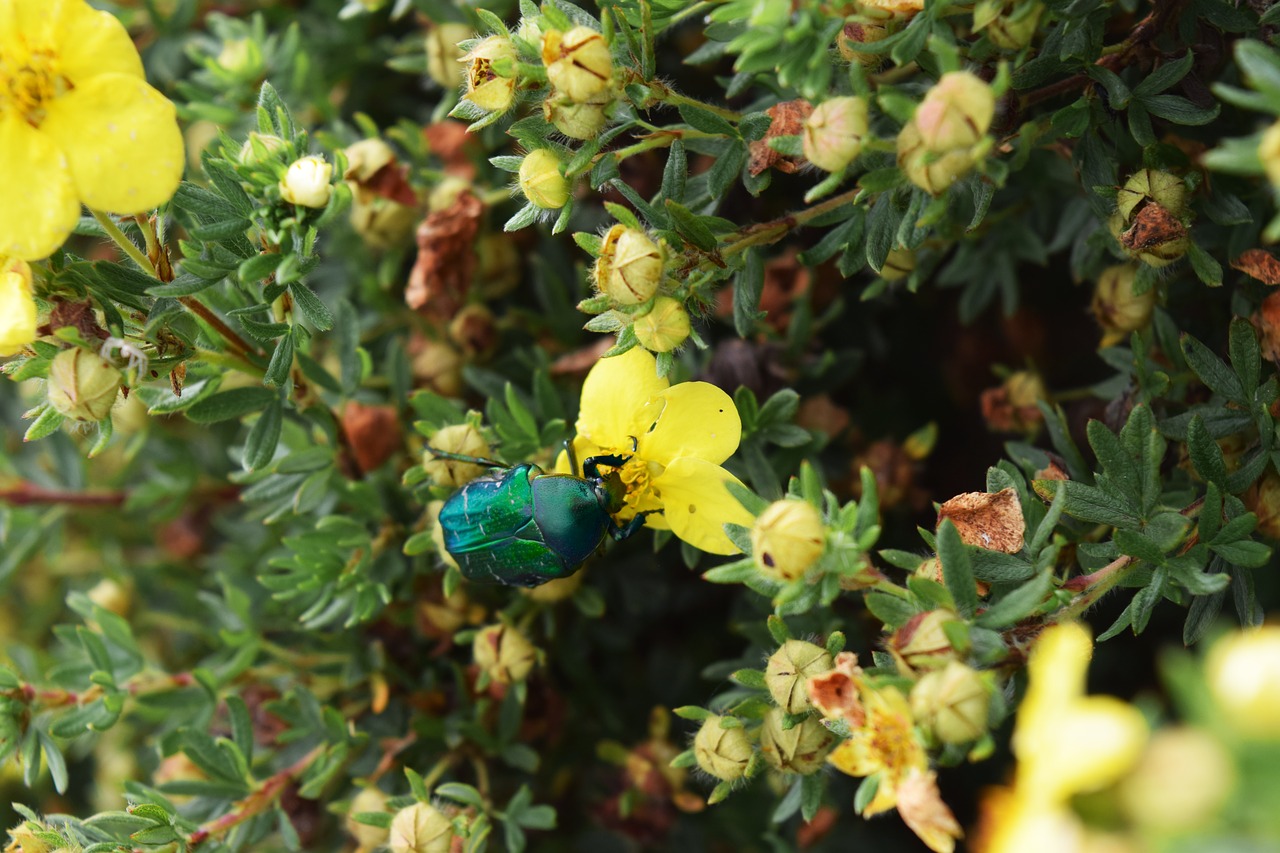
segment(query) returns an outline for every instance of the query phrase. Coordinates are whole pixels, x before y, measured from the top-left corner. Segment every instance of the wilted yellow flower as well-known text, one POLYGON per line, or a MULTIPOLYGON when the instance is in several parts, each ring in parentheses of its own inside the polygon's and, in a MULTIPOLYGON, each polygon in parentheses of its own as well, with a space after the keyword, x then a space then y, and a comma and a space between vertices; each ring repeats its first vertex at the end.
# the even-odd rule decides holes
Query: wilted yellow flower
POLYGON ((1134 293, 1134 284, 1138 268, 1134 263, 1109 266, 1099 275, 1091 305, 1095 318, 1104 331, 1100 346, 1113 346, 1127 339, 1130 333, 1145 328, 1150 321, 1155 306, 1156 294, 1154 287, 1139 295, 1134 293))
POLYGON ((537 649, 515 628, 500 623, 485 627, 476 633, 473 643, 473 657, 477 666, 495 682, 505 684, 523 681, 528 676, 537 660, 537 649))
POLYGON ((27 260, 45 258, 63 243, 80 217, 81 202, 92 209, 123 214, 143 213, 167 201, 177 189, 186 159, 174 105, 146 82, 140 57, 123 25, 111 14, 93 9, 83 0, 8 0, 0 5, 0 93, 0 161, 6 166, 5 203, 0 206, 0 252, 27 260))
POLYGON ((515 96, 516 79, 506 67, 514 65, 517 51, 509 37, 494 35, 480 41, 463 60, 467 65, 467 85, 466 100, 485 110, 497 112, 505 111, 513 105, 515 96))
POLYGON ((897 688, 890 686, 872 688, 864 682, 861 686, 861 700, 865 715, 862 725, 853 729, 850 738, 841 743, 828 758, 829 763, 848 775, 862 777, 879 774, 879 783, 875 796, 862 813, 868 818, 897 806, 899 787, 911 771, 927 772, 928 765, 924 748, 915 731, 913 718, 906 698, 897 688))
POLYGON ((935 772, 911 769, 899 786, 897 810, 908 827, 935 853, 953 853, 956 839, 963 837, 963 831, 950 809, 943 801, 937 786, 935 772))
POLYGON ((32 273, 29 265, 21 259, 0 256, 0 356, 14 355, 36 338, 37 313, 32 291, 32 273))
MULTIPOLYGON (((654 512, 646 517, 646 527, 672 530, 677 537, 708 553, 731 554, 738 551, 722 530, 725 522, 750 526, 753 517, 729 493, 724 484, 739 481, 719 465, 737 450, 742 426, 732 399, 721 389, 706 382, 687 382, 670 385, 667 379, 657 377, 655 357, 638 346, 618 356, 600 360, 591 370, 584 383, 573 448, 579 463, 593 456, 615 454, 627 459, 619 472, 627 491, 619 522, 624 522, 640 512, 654 512)), ((561 454, 555 470, 573 474, 566 454, 561 454)))

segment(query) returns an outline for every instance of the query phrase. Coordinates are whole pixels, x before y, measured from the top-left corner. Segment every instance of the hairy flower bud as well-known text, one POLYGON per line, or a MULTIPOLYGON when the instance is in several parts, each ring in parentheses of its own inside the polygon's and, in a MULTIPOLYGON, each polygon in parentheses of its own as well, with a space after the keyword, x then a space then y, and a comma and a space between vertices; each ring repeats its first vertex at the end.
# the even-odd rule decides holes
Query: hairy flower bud
POLYGON ((578 102, 560 93, 553 91, 543 102, 543 115, 546 120, 567 137, 580 140, 595 139, 606 125, 608 111, 611 101, 608 92, 601 92, 585 102, 578 102))
POLYGON ((1205 676, 1211 693, 1222 713, 1222 718, 1227 727, 1247 737, 1280 742, 1280 626, 1268 625, 1257 629, 1235 632, 1217 642, 1210 650, 1205 662, 1205 676))
POLYGON ((282 198, 289 203, 311 208, 323 208, 328 204, 332 190, 331 182, 333 171, 333 165, 320 156, 312 155, 297 159, 289 166, 284 178, 279 185, 282 198))
POLYGON ((643 231, 616 223, 605 235, 594 269, 594 277, 598 289, 620 305, 636 305, 652 299, 662 282, 664 269, 664 258, 660 246, 643 231))
POLYGON ((837 172, 849 165, 860 153, 864 139, 868 133, 868 104, 862 97, 846 96, 827 100, 817 106, 805 120, 802 136, 802 145, 805 158, 819 168, 829 172, 837 172))
POLYGON ((884 27, 856 22, 846 22, 837 37, 836 45, 838 52, 843 59, 850 62, 857 62, 867 68, 874 69, 883 62, 883 55, 855 50, 852 45, 875 43, 889 36, 888 30, 884 27))
POLYGON ((584 26, 577 26, 567 32, 551 29, 542 36, 542 57, 548 80, 555 89, 574 102, 585 103, 607 90, 612 82, 613 64, 610 50, 601 33, 584 26))
POLYGON ((422 343, 420 350, 413 356, 411 367, 414 377, 419 383, 442 396, 451 397, 459 396, 463 389, 461 370, 462 362, 460 354, 453 347, 446 343, 428 340, 422 343))
POLYGON ((107 417, 116 400, 121 384, 121 373, 99 355, 80 348, 63 350, 51 362, 48 377, 48 402, 58 412, 68 418, 81 421, 100 421, 107 417))
POLYGON ((25 260, 0 255, 0 357, 13 355, 35 340, 37 325, 37 312, 32 289, 32 270, 25 260))
POLYGON ((1091 305, 1094 316, 1104 332, 1101 346, 1112 346, 1125 340, 1130 333, 1145 328, 1151 320, 1157 296, 1153 287, 1138 296, 1133 292, 1137 269, 1133 263, 1107 267, 1098 277, 1091 305))
POLYGON ((668 352, 675 349, 685 342, 691 333, 691 324, 689 316, 682 302, 670 296, 658 296, 650 310, 633 322, 633 331, 640 344, 652 352, 668 352))
POLYGON ((969 72, 959 71, 946 73, 928 92, 916 110, 914 121, 925 149, 934 153, 941 154, 974 146, 986 135, 994 116, 995 96, 989 84, 969 72))
POLYGON ((387 844, 391 853, 449 853, 454 835, 452 824, 442 812, 428 804, 419 802, 402 809, 396 814, 391 823, 387 844))
POLYGON ((464 70, 460 64, 463 60, 463 53, 457 43, 472 37, 472 29, 468 25, 460 23, 445 23, 432 26, 425 37, 425 50, 428 76, 444 88, 454 89, 462 83, 464 70))
POLYGON ((473 644, 473 656, 475 664, 496 683, 507 684, 523 681, 530 673, 537 659, 537 650, 517 629, 499 623, 483 628, 477 632, 473 644))
POLYGON ((917 186, 935 196, 942 194, 958 179, 968 173, 975 163, 975 154, 971 148, 962 148, 940 154, 929 150, 924 144, 918 128, 914 120, 904 125, 897 138, 897 162, 909 180, 917 186))
POLYGON ((911 706, 914 717, 920 724, 932 730, 937 739, 943 743, 956 744, 972 742, 986 732, 991 692, 990 680, 981 673, 953 659, 942 669, 927 673, 916 682, 911 691, 911 706))
POLYGON ((492 112, 504 112, 513 105, 517 80, 514 75, 514 69, 517 58, 516 49, 510 38, 504 35, 492 35, 477 43, 463 60, 467 65, 467 90, 465 98, 479 108, 492 112))
POLYGON ((1264 132, 1260 141, 1258 151, 1258 156, 1271 183, 1275 188, 1280 188, 1280 120, 1278 120, 1264 132))
POLYGON ((773 767, 782 772, 807 775, 820 771, 825 765, 824 759, 834 746, 836 738, 816 717, 810 716, 788 729, 784 728, 787 715, 783 708, 773 708, 765 716, 760 731, 760 744, 763 757, 773 767))
POLYGON ((834 667, 832 656, 822 647, 806 641, 792 639, 785 642, 767 661, 765 675, 765 684, 775 702, 788 714, 802 713, 812 707, 807 688, 808 679, 829 671, 834 667))
MULTIPOLYGON (((487 458, 493 453, 488 443, 478 429, 469 423, 443 427, 430 438, 429 447, 445 452, 487 458)), ((450 459, 435 457, 428 448, 423 455, 423 468, 434 485, 445 487, 458 487, 484 474, 487 468, 477 464, 450 459)))
POLYGON ((386 796, 380 789, 371 786, 363 789, 352 799, 345 821, 347 833, 358 842, 360 852, 371 851, 385 843, 389 835, 388 830, 374 825, 361 823, 354 819, 355 814, 385 812, 386 796))
POLYGON ((786 499, 774 502, 756 520, 750 533, 754 559, 758 569, 765 575, 783 580, 794 580, 803 576, 824 553, 826 544, 826 529, 819 511, 806 501, 786 499))
POLYGON ((272 134, 263 134, 252 130, 242 146, 238 156, 240 163, 247 166, 255 165, 269 158, 276 153, 284 149, 286 145, 285 141, 280 137, 272 134))
POLYGON ((958 616, 950 610, 940 609, 915 615, 891 635, 887 643, 889 651, 899 663, 899 668, 906 674, 937 669, 944 667, 959 656, 943 628, 946 624, 959 621, 958 616))
POLYGON ((727 728, 721 726, 722 717, 713 715, 703 721, 694 739, 694 752, 699 767, 708 774, 723 781, 732 782, 743 777, 753 751, 750 738, 740 725, 727 728))
POLYGON ((538 148, 526 155, 520 165, 518 175, 518 186, 529 202, 542 209, 559 209, 568 201, 570 184, 561 172, 561 160, 554 152, 548 149, 538 148))

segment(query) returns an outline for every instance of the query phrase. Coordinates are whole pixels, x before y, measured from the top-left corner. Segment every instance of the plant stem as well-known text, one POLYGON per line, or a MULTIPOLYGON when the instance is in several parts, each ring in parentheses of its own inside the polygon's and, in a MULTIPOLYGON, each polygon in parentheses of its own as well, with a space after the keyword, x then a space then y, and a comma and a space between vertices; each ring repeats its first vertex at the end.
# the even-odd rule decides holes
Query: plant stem
POLYGON ((248 358, 249 355, 261 355, 210 309, 191 296, 185 296, 178 299, 181 304, 201 319, 218 333, 234 352, 252 365, 248 358))
POLYGON ((248 796, 234 804, 230 812, 204 824, 189 835, 187 843, 190 848, 194 848, 211 838, 223 835, 235 827, 273 807, 290 783, 296 780, 325 749, 324 744, 314 748, 293 765, 267 778, 248 796))
POLYGON ((111 217, 97 210, 91 210, 91 214, 112 240, 131 259, 145 272, 154 278, 158 278, 155 267, 145 253, 124 234, 111 217))
POLYGON ((734 255, 754 246, 770 244, 780 239, 793 229, 841 206, 852 202, 862 190, 855 188, 811 207, 772 221, 751 226, 735 240, 727 245, 720 253, 723 258, 734 255))
POLYGON ((1138 561, 1135 557, 1123 555, 1104 567, 1088 575, 1073 578, 1064 585, 1065 589, 1079 589, 1084 590, 1068 606, 1054 614, 1052 618, 1054 622, 1069 621, 1081 615, 1119 582, 1138 561))

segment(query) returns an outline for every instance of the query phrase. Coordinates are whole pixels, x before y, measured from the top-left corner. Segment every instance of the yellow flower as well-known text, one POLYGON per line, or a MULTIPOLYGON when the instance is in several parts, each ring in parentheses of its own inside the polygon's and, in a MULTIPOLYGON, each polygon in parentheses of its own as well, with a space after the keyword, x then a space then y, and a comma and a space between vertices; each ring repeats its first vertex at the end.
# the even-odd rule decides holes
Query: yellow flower
POLYGON ((82 0, 8 0, 0 6, 0 162, 5 163, 7 204, 0 205, 0 251, 31 261, 48 256, 63 243, 79 219, 81 202, 92 209, 125 214, 143 213, 170 199, 178 186, 186 158, 173 104, 145 81, 142 62, 125 28, 111 14, 95 10, 82 0))
POLYGON ((1209 652, 1205 667, 1210 692, 1216 700, 1229 727, 1243 736, 1268 740, 1280 740, 1280 626, 1268 625, 1255 630, 1236 632, 1217 642, 1209 652))
MULTIPOLYGON (((645 519, 647 527, 671 530, 681 539, 708 553, 731 554, 738 551, 722 530, 725 522, 750 526, 752 517, 725 488, 726 482, 740 482, 719 465, 738 449, 742 425, 731 398, 716 386, 703 382, 686 382, 673 385, 657 376, 655 357, 638 347, 618 356, 601 360, 592 368, 584 383, 573 448, 579 464, 593 456, 615 454, 628 459, 619 472, 628 494, 618 520, 623 523, 640 512, 655 511, 645 519)), ((566 454, 562 453, 556 467, 562 473, 570 472, 566 454)))
POLYGON ((923 745, 915 733, 913 717, 906 697, 895 687, 872 688, 863 682, 861 696, 865 717, 863 724, 852 730, 850 738, 841 743, 828 758, 829 763, 848 775, 862 777, 879 774, 879 784, 875 795, 862 814, 868 817, 897 807, 900 787, 912 771, 927 773, 928 765, 923 745))
POLYGON ((31 286, 32 277, 30 267, 25 261, 0 255, 0 357, 13 355, 32 342, 36 336, 37 314, 31 286))
POLYGON ((1013 853, 1032 849, 1061 850, 1079 849, 1066 844, 1066 839, 1082 836, 1084 829, 1068 805, 1075 794, 1097 791, 1112 784, 1134 766, 1145 745, 1148 733, 1146 722, 1136 708, 1111 697, 1083 695, 1092 642, 1087 629, 1077 623, 1066 623, 1044 630, 1033 647, 1028 665, 1029 688, 1019 709, 1012 744, 1018 763, 1014 787, 1010 793, 999 795, 1000 808, 992 811, 993 826, 986 827, 986 844, 978 848, 990 853, 1013 853))

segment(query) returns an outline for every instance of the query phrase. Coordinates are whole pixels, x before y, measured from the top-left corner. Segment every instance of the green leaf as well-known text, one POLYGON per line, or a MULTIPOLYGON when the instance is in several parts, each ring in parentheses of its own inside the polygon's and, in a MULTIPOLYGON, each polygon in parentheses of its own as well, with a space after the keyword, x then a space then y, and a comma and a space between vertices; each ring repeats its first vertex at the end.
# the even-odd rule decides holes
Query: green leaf
POLYGON ((1124 529, 1137 529, 1140 525, 1140 517, 1131 505, 1112 496, 1095 487, 1088 486, 1076 481, 1045 481, 1049 488, 1062 488, 1065 493, 1064 513, 1084 521, 1106 524, 1124 529))
POLYGON ((1052 573, 1045 570, 991 604, 975 621, 978 626, 993 629, 1000 629, 1014 624, 1035 612, 1051 593, 1053 588, 1052 573))
POLYGON ((1236 62, 1250 85, 1261 92, 1280 97, 1280 58, 1276 54, 1275 49, 1259 41, 1249 40, 1240 40, 1235 45, 1236 62))
POLYGON ((1226 468, 1221 449, 1209 434, 1200 416, 1194 416, 1187 429, 1187 443, 1189 455, 1198 474, 1206 481, 1220 485, 1225 482, 1227 475, 1226 468))
POLYGON ((300 282, 294 282, 289 287, 294 303, 307 323, 320 331, 327 331, 333 327, 333 315, 320 299, 305 285, 300 282))
POLYGON ((1244 397, 1252 401, 1259 384, 1261 372, 1261 355, 1253 324, 1245 319, 1237 317, 1230 324, 1229 349, 1232 366, 1241 384, 1244 397))
POLYGON ((1170 88, 1184 77, 1190 70, 1194 61, 1194 53, 1189 50, 1182 58, 1171 62, 1166 61, 1158 68, 1142 79, 1134 89, 1134 94, 1140 97, 1157 94, 1170 88))
POLYGON ((938 556, 942 564, 943 577, 946 587, 953 599, 959 614, 966 618, 971 618, 976 611, 978 603, 977 589, 968 552, 955 525, 950 519, 945 519, 937 531, 938 556))
POLYGON ((707 133, 737 138, 738 134, 737 129, 730 122, 716 114, 700 107, 687 104, 679 104, 678 109, 683 121, 698 130, 707 133))
POLYGON ((714 251, 718 245, 718 241, 714 234, 707 225, 704 218, 695 214, 682 204, 669 198, 664 202, 677 231, 689 242, 698 248, 706 252, 714 251))
POLYGON ((251 471, 260 469, 269 463, 273 457, 281 434, 283 422, 283 410, 279 399, 275 398, 263 411, 261 415, 251 428, 245 442, 243 461, 245 469, 251 471))
POLYGON ((266 388, 254 387, 243 387, 217 393, 198 401, 186 410, 187 417, 195 423, 206 424, 237 418, 252 412, 262 410, 277 399, 277 393, 266 388))
POLYGON ((1237 375, 1225 363, 1196 338, 1184 333, 1180 338, 1182 353, 1188 364, 1205 385, 1214 391, 1241 405, 1249 405, 1237 375))
POLYGON ((760 249, 753 248, 747 251, 743 269, 735 279, 733 295, 734 322, 735 330, 740 337, 745 338, 752 334, 759 319, 764 316, 758 309, 764 281, 764 265, 760 249))
POLYGON ((1188 246, 1187 254, 1194 272, 1205 285, 1212 287, 1219 287, 1223 282, 1223 271, 1219 262, 1206 252, 1195 242, 1191 242, 1188 246))

